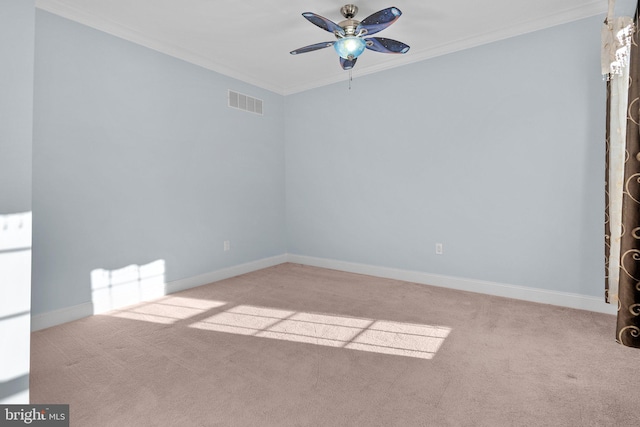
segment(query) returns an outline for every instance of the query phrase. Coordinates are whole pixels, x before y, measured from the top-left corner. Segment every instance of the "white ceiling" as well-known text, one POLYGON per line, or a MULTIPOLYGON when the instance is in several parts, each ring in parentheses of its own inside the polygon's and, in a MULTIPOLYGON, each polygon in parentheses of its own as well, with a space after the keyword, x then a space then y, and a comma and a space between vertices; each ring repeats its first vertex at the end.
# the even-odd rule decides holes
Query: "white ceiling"
MULTIPOLYGON (((313 25, 300 15, 304 12, 313 12, 339 23, 343 19, 339 11, 346 0, 298 1, 270 0, 36 0, 37 7, 114 35, 284 95, 345 80, 348 73, 340 67, 337 54, 330 48, 295 56, 288 54, 291 50, 314 43, 334 40, 333 35, 313 25)), ((608 0, 451 0, 436 2, 417 0, 361 0, 352 2, 361 9, 355 18, 360 20, 377 11, 390 6, 397 6, 403 13, 399 20, 377 35, 399 40, 412 46, 406 55, 389 55, 365 50, 353 71, 354 77, 375 72, 586 17, 605 14, 608 0)), ((630 0, 620 0, 615 14, 626 8, 628 14, 630 0)))

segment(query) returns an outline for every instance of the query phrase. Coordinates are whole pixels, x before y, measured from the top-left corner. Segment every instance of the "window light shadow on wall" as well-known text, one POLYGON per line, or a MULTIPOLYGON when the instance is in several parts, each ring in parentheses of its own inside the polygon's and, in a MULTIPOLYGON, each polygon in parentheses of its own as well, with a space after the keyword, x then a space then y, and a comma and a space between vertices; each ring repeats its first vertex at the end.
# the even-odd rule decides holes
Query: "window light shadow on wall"
POLYGON ((144 265, 130 265, 116 270, 96 269, 91 272, 91 280, 93 311, 96 314, 158 298, 166 295, 165 284, 165 260, 157 260, 144 265))
POLYGON ((7 404, 25 404, 29 402, 28 381, 29 376, 30 320, 31 266, 32 212, 0 215, 0 335, 2 339, 0 354, 0 403, 7 404))

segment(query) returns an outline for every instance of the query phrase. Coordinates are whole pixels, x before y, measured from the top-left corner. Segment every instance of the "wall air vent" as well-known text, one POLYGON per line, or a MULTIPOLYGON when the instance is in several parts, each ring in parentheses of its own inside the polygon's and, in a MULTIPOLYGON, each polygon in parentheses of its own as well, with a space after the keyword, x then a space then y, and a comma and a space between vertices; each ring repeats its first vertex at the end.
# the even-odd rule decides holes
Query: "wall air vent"
POLYGON ((263 115, 263 100, 259 99, 243 94, 230 90, 228 90, 228 104, 230 108, 238 109, 256 114, 263 115))

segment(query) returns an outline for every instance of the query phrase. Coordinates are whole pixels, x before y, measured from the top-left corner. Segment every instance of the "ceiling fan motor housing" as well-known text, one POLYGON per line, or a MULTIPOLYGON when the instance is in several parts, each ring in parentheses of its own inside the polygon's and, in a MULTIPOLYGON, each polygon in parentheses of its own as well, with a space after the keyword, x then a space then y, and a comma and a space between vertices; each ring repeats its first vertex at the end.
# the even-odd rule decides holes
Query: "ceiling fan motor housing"
POLYGON ((291 51, 291 55, 314 51, 333 46, 340 57, 340 64, 344 70, 351 70, 360 54, 366 49, 382 53, 403 54, 409 50, 409 46, 401 42, 386 38, 374 37, 364 38, 365 35, 374 35, 395 22, 401 16, 401 11, 395 7, 388 7, 368 16, 362 21, 354 19, 358 11, 357 5, 345 4, 340 10, 345 19, 338 24, 326 18, 312 12, 303 12, 303 17, 316 26, 335 35, 337 40, 333 42, 322 42, 310 45, 291 51))
MULTIPOLYGON (((355 36, 356 34, 356 29, 360 23, 360 21, 355 20, 351 19, 347 19, 338 23, 338 24, 344 31, 344 35, 347 36, 355 36)), ((343 35, 340 35, 336 34, 337 37, 341 37, 343 35)))

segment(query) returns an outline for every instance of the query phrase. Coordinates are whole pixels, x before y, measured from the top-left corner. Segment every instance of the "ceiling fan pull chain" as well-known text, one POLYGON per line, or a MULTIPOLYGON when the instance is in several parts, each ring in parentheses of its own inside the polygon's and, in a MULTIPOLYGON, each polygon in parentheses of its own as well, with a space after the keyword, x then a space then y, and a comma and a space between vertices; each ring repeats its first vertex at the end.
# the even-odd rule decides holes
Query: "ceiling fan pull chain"
POLYGON ((352 69, 349 69, 349 90, 351 90, 352 73, 352 69))

